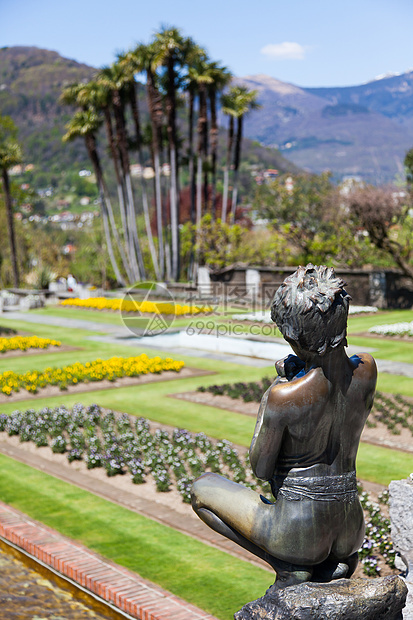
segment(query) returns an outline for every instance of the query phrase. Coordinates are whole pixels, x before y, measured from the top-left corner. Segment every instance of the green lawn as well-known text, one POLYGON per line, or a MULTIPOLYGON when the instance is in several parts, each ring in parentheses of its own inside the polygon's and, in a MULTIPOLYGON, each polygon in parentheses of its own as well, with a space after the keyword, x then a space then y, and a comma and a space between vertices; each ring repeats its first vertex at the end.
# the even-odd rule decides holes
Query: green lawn
POLYGON ((37 314, 47 316, 54 316, 71 319, 86 320, 105 324, 122 325, 122 319, 119 312, 111 311, 105 311, 91 310, 66 306, 48 306, 43 308, 31 310, 30 313, 35 315, 37 314))
POLYGON ((0 454, 0 468, 8 474, 0 477, 0 496, 2 500, 67 536, 80 542, 92 550, 156 583, 193 604, 223 620, 230 620, 235 612, 246 602, 263 595, 273 580, 270 573, 202 543, 190 537, 78 488, 0 454))
POLYGON ((389 310, 387 311, 381 311, 376 313, 363 315, 364 314, 350 316, 348 322, 348 333, 353 334, 368 331, 369 328, 381 324, 389 324, 401 322, 409 322, 413 321, 413 310, 389 310))

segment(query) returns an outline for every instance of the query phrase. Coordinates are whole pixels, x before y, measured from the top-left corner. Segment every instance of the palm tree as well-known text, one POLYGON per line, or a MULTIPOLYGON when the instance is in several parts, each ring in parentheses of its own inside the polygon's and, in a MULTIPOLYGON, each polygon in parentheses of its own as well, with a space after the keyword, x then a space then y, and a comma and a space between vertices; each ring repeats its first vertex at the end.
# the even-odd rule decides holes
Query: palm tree
POLYGON ((11 258, 14 285, 17 289, 19 285, 19 275, 15 237, 11 192, 8 171, 10 168, 22 162, 22 154, 21 149, 16 140, 17 133, 17 129, 10 117, 6 116, 0 116, 0 166, 4 193, 11 258))
POLYGON ((231 215, 230 222, 234 224, 238 193, 239 166, 240 162, 243 131, 243 120, 245 115, 250 111, 254 109, 258 109, 260 106, 257 102, 258 91, 250 91, 246 86, 238 86, 233 88, 235 96, 235 115, 237 119, 237 130, 234 157, 234 176, 231 215))
MULTIPOLYGON (((128 52, 123 54, 118 55, 118 62, 125 74, 127 89, 127 94, 129 101, 135 128, 135 137, 136 147, 138 154, 138 160, 143 173, 144 164, 142 147, 143 143, 141 129, 141 123, 136 87, 135 75, 143 71, 142 59, 137 56, 134 52, 128 52)), ((142 201, 146 233, 153 266, 157 281, 161 278, 156 251, 151 228, 147 188, 145 179, 142 173, 141 178, 142 201)))
POLYGON ((121 167, 122 172, 125 183, 127 202, 127 226, 129 234, 129 242, 131 262, 134 269, 136 279, 146 279, 145 270, 141 248, 137 230, 136 219, 136 214, 133 191, 130 173, 130 164, 128 148, 128 139, 124 109, 125 105, 125 86, 126 82, 125 75, 120 65, 115 63, 108 67, 101 69, 98 75, 98 81, 110 90, 111 96, 111 105, 114 113, 117 142, 117 146, 119 150, 121 167))
POLYGON ((179 217, 180 213, 179 202, 179 187, 178 176, 179 158, 177 138, 176 116, 177 77, 178 67, 183 67, 185 60, 185 53, 189 46, 189 40, 185 40, 178 28, 168 28, 164 27, 155 36, 153 43, 152 71, 165 67, 166 76, 166 99, 167 131, 170 159, 170 209, 172 253, 172 276, 175 281, 179 280, 180 270, 179 217))
POLYGON ((108 220, 108 211, 107 202, 108 198, 105 191, 105 186, 101 164, 97 149, 96 134, 103 121, 96 112, 91 110, 77 112, 67 126, 67 132, 63 137, 63 141, 69 141, 79 137, 84 137, 86 148, 94 170, 98 187, 102 212, 102 216, 106 241, 109 255, 116 279, 120 285, 124 286, 125 282, 120 273, 114 253, 113 248, 108 220))
POLYGON ((146 73, 146 85, 148 104, 152 128, 152 152, 155 176, 155 196, 156 216, 158 240, 158 248, 159 268, 161 279, 165 278, 165 252, 163 228, 164 221, 162 203, 161 174, 161 162, 163 115, 162 97, 158 87, 156 75, 153 69, 153 59, 155 51, 152 45, 139 44, 130 54, 133 56, 137 72, 142 71, 146 73))
POLYGON ((234 120, 236 116, 236 108, 235 95, 232 88, 230 91, 221 97, 222 108, 222 112, 229 117, 227 144, 226 163, 224 169, 224 179, 223 202, 221 218, 222 222, 226 222, 227 213, 229 182, 229 171, 232 159, 234 131, 234 120))
POLYGON ((222 66, 215 62, 211 62, 210 68, 213 81, 208 88, 208 93, 210 105, 211 122, 210 131, 211 168, 211 201, 213 218, 216 218, 216 170, 217 160, 218 138, 218 133, 217 112, 216 108, 217 102, 217 93, 223 89, 230 81, 232 76, 226 67, 222 66))
POLYGON ((83 111, 102 111, 104 119, 107 137, 115 172, 116 177, 123 236, 125 240, 125 251, 120 239, 111 204, 107 190, 105 188, 106 204, 108 209, 109 219, 113 235, 118 246, 123 266, 130 282, 135 279, 130 263, 130 251, 128 239, 124 192, 119 166, 119 156, 113 133, 112 123, 109 105, 110 105, 110 91, 103 85, 94 80, 91 80, 87 83, 82 83, 73 84, 64 89, 60 97, 60 102, 65 104, 80 106, 83 111))
MULTIPOLYGON (((199 105, 198 113, 197 134, 198 132, 196 190, 196 227, 198 230, 202 216, 202 171, 207 158, 208 150, 207 111, 207 87, 213 83, 212 67, 205 57, 201 55, 192 62, 188 70, 188 79, 197 87, 199 105)), ((204 181, 204 201, 206 205, 207 181, 207 180, 204 181)))
POLYGON ((131 265, 129 239, 125 201, 125 191, 120 170, 119 153, 113 131, 112 120, 110 109, 111 93, 107 86, 95 80, 91 80, 80 89, 77 94, 77 101, 84 111, 90 110, 98 112, 102 111, 107 139, 113 163, 117 185, 117 190, 125 249, 123 247, 115 220, 108 192, 105 185, 106 202, 108 209, 109 219, 114 237, 119 249, 123 266, 131 283, 135 279, 131 265))

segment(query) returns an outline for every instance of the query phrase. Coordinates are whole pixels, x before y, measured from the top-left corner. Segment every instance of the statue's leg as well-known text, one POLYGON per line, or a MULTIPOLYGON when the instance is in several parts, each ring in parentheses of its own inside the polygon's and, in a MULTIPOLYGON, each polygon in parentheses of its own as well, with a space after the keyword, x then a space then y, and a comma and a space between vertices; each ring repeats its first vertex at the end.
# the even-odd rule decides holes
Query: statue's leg
POLYGON ((254 542, 254 531, 258 529, 262 518, 263 512, 274 508, 274 506, 263 503, 258 494, 249 489, 215 474, 205 474, 195 481, 192 490, 192 506, 197 515, 211 528, 244 548, 265 561, 277 572, 275 587, 284 587, 310 580, 312 572, 312 568, 308 566, 300 566, 281 561, 254 542))
POLYGON ((346 559, 338 560, 331 557, 320 564, 315 566, 312 578, 312 581, 317 582, 329 582, 332 580, 343 578, 350 578, 357 567, 359 559, 357 551, 346 559))

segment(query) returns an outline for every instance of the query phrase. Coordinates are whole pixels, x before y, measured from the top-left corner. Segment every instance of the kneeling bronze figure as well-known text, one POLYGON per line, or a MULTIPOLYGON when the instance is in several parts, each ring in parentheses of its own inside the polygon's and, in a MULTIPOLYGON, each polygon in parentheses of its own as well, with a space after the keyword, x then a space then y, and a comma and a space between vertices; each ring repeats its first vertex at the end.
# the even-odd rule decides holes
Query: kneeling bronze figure
POLYGON ((262 398, 249 454, 253 472, 260 479, 270 482, 274 500, 270 501, 252 490, 216 474, 208 473, 195 480, 192 489, 192 507, 207 525, 270 564, 276 572, 275 589, 308 581, 324 581, 351 576, 357 566, 359 549, 363 540, 365 527, 363 513, 357 494, 355 463, 361 433, 373 403, 377 374, 375 362, 368 353, 348 357, 345 353, 349 296, 344 288, 344 283, 331 268, 310 265, 300 268, 284 281, 276 293, 271 310, 272 318, 295 353, 276 363, 278 376, 262 398))

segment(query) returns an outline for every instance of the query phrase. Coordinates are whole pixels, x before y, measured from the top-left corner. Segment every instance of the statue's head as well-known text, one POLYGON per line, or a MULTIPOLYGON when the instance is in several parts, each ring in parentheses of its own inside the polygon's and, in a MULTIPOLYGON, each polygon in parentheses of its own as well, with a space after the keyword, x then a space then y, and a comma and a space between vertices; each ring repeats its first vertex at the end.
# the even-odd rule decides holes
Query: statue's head
POLYGON ((304 350, 322 356, 327 352, 341 345, 346 346, 347 321, 349 302, 351 298, 344 289, 345 282, 337 276, 332 268, 309 264, 305 267, 299 267, 295 273, 286 278, 276 293, 271 308, 271 318, 277 325, 286 340, 304 350))

